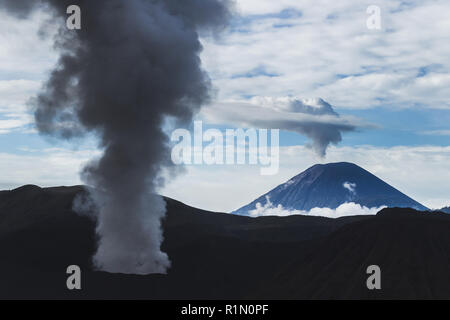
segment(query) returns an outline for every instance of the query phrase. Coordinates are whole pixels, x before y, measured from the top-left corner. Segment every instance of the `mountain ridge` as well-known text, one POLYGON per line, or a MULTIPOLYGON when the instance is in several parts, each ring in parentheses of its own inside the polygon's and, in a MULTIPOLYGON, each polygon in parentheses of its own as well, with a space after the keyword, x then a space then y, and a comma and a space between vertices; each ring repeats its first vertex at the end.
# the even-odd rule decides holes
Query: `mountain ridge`
POLYGON ((73 211, 73 199, 87 191, 81 186, 58 188, 23 188, 0 192, 0 289, 0 299, 245 299, 361 299, 450 298, 450 254, 450 215, 395 208, 384 209, 374 216, 354 216, 335 219, 300 215, 284 217, 267 216, 254 218, 197 209, 166 197, 167 215, 163 221, 164 240, 161 249, 169 255, 172 265, 167 274, 136 275, 112 274, 96 270, 92 263, 97 241, 94 217, 80 215, 73 211), (82 271, 82 290, 66 290, 66 267, 73 264, 79 265, 82 271), (368 290, 366 286, 368 264, 378 264, 382 270, 382 290, 368 290))
POLYGON ((448 207, 444 207, 436 211, 439 211, 450 214, 450 206, 446 206, 448 207))

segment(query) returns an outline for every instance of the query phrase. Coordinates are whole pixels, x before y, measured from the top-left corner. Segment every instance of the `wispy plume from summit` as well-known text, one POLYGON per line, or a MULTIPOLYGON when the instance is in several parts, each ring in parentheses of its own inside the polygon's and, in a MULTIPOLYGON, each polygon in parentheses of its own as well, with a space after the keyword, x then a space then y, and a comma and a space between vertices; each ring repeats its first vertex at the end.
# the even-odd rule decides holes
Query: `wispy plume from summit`
POLYGON ((93 132, 98 135, 103 155, 85 167, 82 173, 83 180, 92 187, 93 197, 99 209, 97 231, 100 240, 93 260, 99 269, 112 272, 143 274, 165 272, 170 265, 169 257, 159 249, 162 241, 161 220, 165 214, 164 200, 154 193, 164 182, 160 170, 171 169, 170 152, 164 127, 170 117, 177 126, 187 125, 198 110, 209 99, 210 85, 209 79, 201 67, 199 33, 214 33, 225 27, 231 14, 231 0, 39 0, 0 0, 0 10, 6 10, 21 19, 27 18, 30 12, 45 7, 61 25, 54 45, 60 49, 60 57, 39 95, 34 100, 36 125, 41 133, 67 139, 93 132), (82 11, 81 30, 66 29, 67 8, 71 5, 78 5, 82 11))
POLYGON ((364 122, 357 118, 349 116, 340 116, 329 103, 320 98, 301 99, 296 97, 257 97, 259 96, 243 101, 222 101, 202 110, 202 115, 211 123, 224 123, 239 126, 277 129, 295 132, 310 139, 310 143, 306 145, 320 157, 324 159, 327 149, 330 145, 336 145, 342 141, 342 134, 359 130, 359 129, 373 127, 373 125, 364 122))

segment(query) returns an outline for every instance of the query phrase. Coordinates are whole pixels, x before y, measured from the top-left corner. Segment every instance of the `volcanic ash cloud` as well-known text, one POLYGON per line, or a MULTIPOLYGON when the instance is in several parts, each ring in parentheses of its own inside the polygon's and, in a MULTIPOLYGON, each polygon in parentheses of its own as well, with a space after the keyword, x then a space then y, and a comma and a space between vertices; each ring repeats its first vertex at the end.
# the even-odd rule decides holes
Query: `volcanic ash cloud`
POLYGON ((199 33, 213 33, 225 27, 230 15, 230 2, 225 0, 89 0, 0 0, 0 10, 6 10, 20 19, 26 19, 32 10, 47 10, 61 26, 54 44, 60 51, 59 59, 40 93, 34 100, 36 126, 41 133, 67 139, 93 132, 98 136, 103 155, 86 166, 82 172, 82 179, 91 187, 92 195, 98 209, 97 230, 99 238, 98 249, 94 257, 95 264, 99 269, 112 272, 143 274, 165 272, 170 265, 169 257, 159 249, 162 242, 161 220, 165 214, 165 202, 155 192, 164 182, 160 175, 162 169, 171 169, 168 139, 163 128, 169 116, 178 127, 190 123, 193 116, 209 98, 210 85, 208 77, 201 68, 199 33), (67 9, 72 4, 81 8, 81 30, 70 30, 66 27, 67 9))

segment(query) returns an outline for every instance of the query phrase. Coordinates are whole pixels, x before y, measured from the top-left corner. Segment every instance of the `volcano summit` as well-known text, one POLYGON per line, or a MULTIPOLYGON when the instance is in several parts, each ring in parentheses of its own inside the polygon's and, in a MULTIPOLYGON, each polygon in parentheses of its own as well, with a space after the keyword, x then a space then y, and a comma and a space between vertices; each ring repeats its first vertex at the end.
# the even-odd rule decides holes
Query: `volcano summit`
POLYGON ((314 208, 327 208, 334 209, 347 202, 353 202, 369 208, 385 206, 390 207, 409 207, 418 210, 428 210, 426 207, 419 203, 364 169, 355 164, 346 162, 338 162, 340 163, 318 164, 313 166, 282 184, 248 204, 234 211, 233 213, 247 216, 249 211, 255 209, 257 202, 264 206, 269 198, 274 207, 280 205, 284 208, 290 210, 310 210, 314 208))

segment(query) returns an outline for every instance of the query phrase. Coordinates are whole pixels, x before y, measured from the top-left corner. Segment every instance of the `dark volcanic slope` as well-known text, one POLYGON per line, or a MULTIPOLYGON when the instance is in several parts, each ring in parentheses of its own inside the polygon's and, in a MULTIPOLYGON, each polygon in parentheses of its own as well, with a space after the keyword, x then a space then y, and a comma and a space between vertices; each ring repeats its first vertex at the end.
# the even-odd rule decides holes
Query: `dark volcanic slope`
POLYGON ((173 264, 168 275, 135 276, 92 271, 90 259, 95 249, 94 222, 87 217, 77 215, 71 211, 73 196, 83 192, 81 187, 55 188, 42 189, 35 186, 25 186, 18 189, 0 192, 0 298, 261 298, 412 298, 450 298, 449 272, 450 216, 395 209, 383 212, 377 217, 353 217, 337 219, 298 216, 282 218, 276 217, 252 218, 202 211, 167 198, 168 216, 164 222, 165 236, 163 248, 169 255, 173 264), (378 263, 382 269, 382 292, 374 293, 365 289, 365 266, 378 263), (72 263, 82 267, 82 290, 77 292, 67 290, 65 268, 72 263))
POLYGON ((445 207, 439 210, 440 211, 445 213, 449 213, 450 215, 450 205, 449 207, 445 207))
POLYGON ((385 299, 442 298, 450 299, 450 220, 448 216, 441 213, 418 212, 411 209, 384 209, 373 219, 348 224, 321 241, 316 241, 310 253, 301 258, 281 272, 257 296, 262 297, 272 297, 289 299, 304 298, 333 299, 354 298, 381 298, 385 299), (367 277, 365 273, 367 267, 372 264, 380 266, 382 275, 381 291, 368 291, 365 284, 367 277))
POLYGON ((285 209, 310 210, 315 207, 324 208, 336 208, 340 205, 346 202, 354 202, 370 208, 383 206, 394 207, 410 207, 419 210, 427 210, 427 208, 404 194, 369 172, 355 164, 344 162, 339 163, 319 164, 313 166, 303 172, 258 198, 249 204, 232 213, 247 215, 249 210, 254 210, 257 203, 266 204, 266 197, 269 197, 274 206, 282 205, 285 209), (346 184, 347 188, 343 186, 346 184))

